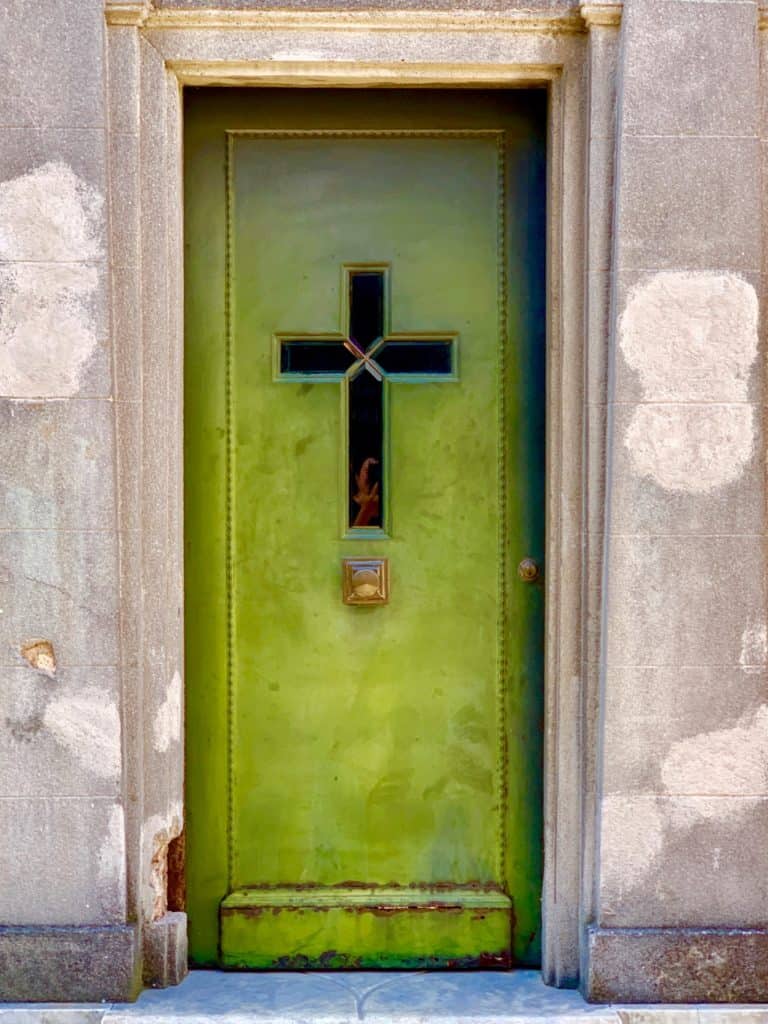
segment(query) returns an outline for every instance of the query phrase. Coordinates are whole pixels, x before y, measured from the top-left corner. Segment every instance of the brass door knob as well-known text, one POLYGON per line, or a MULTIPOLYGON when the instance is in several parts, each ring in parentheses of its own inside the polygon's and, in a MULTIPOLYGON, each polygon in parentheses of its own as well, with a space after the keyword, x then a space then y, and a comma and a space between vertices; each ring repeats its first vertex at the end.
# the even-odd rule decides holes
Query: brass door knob
POLYGON ((530 583, 536 581, 540 576, 540 568, 537 562, 533 558, 526 557, 519 562, 518 569, 518 574, 520 579, 524 582, 530 583))

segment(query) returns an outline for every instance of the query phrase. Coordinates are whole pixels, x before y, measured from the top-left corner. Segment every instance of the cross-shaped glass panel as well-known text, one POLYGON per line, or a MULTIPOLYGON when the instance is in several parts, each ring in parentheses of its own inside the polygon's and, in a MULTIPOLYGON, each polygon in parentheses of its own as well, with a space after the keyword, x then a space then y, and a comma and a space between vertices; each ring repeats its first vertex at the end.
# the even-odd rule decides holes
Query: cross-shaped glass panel
POLYGON ((347 472, 347 530, 379 535, 385 530, 384 512, 388 476, 385 461, 385 405, 388 388, 392 381, 419 382, 456 379, 456 337, 455 333, 393 334, 388 330, 388 269, 384 267, 346 267, 344 271, 342 331, 339 335, 277 334, 279 380, 341 381, 346 393, 347 425, 346 434, 347 472))

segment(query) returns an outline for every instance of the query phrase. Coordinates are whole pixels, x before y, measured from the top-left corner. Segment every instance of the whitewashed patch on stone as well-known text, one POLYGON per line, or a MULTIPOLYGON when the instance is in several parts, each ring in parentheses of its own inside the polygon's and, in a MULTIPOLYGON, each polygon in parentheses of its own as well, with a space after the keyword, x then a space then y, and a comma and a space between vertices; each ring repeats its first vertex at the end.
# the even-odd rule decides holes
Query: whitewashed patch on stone
POLYGON ((764 623, 751 623, 745 627, 742 635, 739 662, 742 669, 749 674, 759 674, 764 670, 768 656, 768 629, 764 623))
POLYGON ((701 494, 733 482, 740 477, 754 450, 756 434, 753 407, 747 404, 727 405, 644 404, 636 407, 624 438, 635 471, 642 476, 648 476, 667 490, 701 494))
POLYGON ((84 261, 102 258, 104 254, 102 241, 104 200, 99 192, 75 174, 70 166, 62 162, 48 162, 20 176, 0 183, 0 261, 84 261))
POLYGON ((103 259, 103 197, 64 163, 51 162, 0 184, 0 395, 19 398, 48 398, 69 397, 78 393, 84 371, 100 341, 95 307, 100 281, 94 261, 103 259))
MULTIPOLYGON (((768 705, 762 705, 757 711, 744 717, 735 726, 703 733, 677 741, 672 745, 663 762, 661 772, 663 785, 670 795, 753 796, 766 793, 768 778, 768 705)), ((723 813, 730 813, 732 801, 723 801, 723 813)))
POLYGON ((43 724, 63 747, 80 762, 85 769, 102 778, 112 780, 119 778, 121 761, 121 728, 118 708, 96 687, 88 687, 76 693, 63 693, 53 698, 46 707, 43 716, 43 724))
POLYGON ((111 811, 106 833, 98 855, 98 868, 99 880, 103 889, 109 890, 124 901, 124 896, 126 871, 124 811, 121 805, 115 805, 111 811))
POLYGON ((747 400, 750 373, 757 354, 758 338, 758 300, 753 286, 738 275, 725 273, 668 271, 655 274, 632 288, 619 324, 621 350, 626 362, 638 375, 646 401, 737 402, 747 400))
POLYGON ((711 272, 657 272, 632 289, 619 322, 619 341, 624 360, 637 374, 644 404, 636 407, 623 439, 635 471, 668 490, 702 494, 738 480, 754 451, 757 428, 754 413, 748 404, 749 384, 758 349, 758 300, 753 286, 737 275, 711 272))
POLYGON ((182 681, 178 670, 176 670, 168 687, 164 701, 160 706, 153 722, 154 740, 156 749, 160 752, 165 752, 170 748, 171 744, 179 741, 181 732, 181 715, 182 681))
POLYGON ((56 398, 73 396, 79 391, 83 372, 99 344, 95 303, 99 282, 98 268, 91 264, 20 264, 0 264, 0 395, 19 398, 56 398))
POLYGON ((640 885, 648 877, 663 846, 665 826, 663 814, 657 800, 651 797, 620 793, 603 797, 601 812, 601 853, 605 888, 618 898, 640 885))

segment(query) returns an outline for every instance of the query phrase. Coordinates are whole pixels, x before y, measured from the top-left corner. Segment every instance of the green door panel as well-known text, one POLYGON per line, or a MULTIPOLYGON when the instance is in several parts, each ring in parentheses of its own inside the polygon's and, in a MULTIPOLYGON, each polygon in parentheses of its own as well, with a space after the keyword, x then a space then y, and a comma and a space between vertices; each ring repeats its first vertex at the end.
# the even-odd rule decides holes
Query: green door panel
POLYGON ((543 596, 541 585, 521 583, 514 568, 524 555, 543 560, 544 263, 544 94, 538 93, 393 91, 189 90, 186 99, 186 324, 185 409, 187 884, 192 962, 242 968, 434 967, 536 963, 539 946, 543 596), (454 373, 441 377, 395 375, 384 382, 383 523, 376 531, 348 528, 348 388, 337 378, 289 375, 280 368, 282 338, 344 337, 345 273, 352 268, 379 267, 386 278, 388 331, 404 337, 446 336, 455 347, 454 373), (392 596, 383 606, 354 607, 341 601, 342 558, 388 558, 392 596))

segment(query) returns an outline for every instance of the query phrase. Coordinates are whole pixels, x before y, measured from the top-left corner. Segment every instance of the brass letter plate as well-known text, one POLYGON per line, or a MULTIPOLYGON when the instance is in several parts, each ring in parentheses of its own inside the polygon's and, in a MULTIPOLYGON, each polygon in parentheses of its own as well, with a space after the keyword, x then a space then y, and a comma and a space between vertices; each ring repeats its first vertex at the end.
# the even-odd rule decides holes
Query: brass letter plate
POLYGON ((388 559, 384 558, 363 559, 355 558, 346 558, 342 560, 343 572, 343 599, 345 604, 358 605, 385 604, 389 598, 389 568, 388 559))

